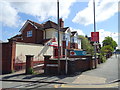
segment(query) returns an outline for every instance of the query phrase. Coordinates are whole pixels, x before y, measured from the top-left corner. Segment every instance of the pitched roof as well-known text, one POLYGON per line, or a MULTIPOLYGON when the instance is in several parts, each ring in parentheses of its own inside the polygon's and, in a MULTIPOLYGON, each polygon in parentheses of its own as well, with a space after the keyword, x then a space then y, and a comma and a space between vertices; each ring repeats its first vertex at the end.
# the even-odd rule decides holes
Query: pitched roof
POLYGON ((30 20, 26 20, 28 21, 35 25, 37 28, 42 29, 46 29, 53 28, 58 29, 58 25, 55 23, 49 20, 42 24, 40 24, 30 20))
POLYGON ((22 34, 18 34, 14 36, 9 39, 19 38, 23 35, 22 34))
POLYGON ((44 29, 44 25, 42 24, 40 24, 30 20, 26 20, 30 22, 38 28, 40 29, 44 29))
POLYGON ((77 31, 73 31, 71 32, 72 36, 76 35, 74 34, 77 33, 77 31))
POLYGON ((64 27, 66 28, 61 28, 60 32, 61 31, 64 32, 70 27, 64 27))
POLYGON ((44 29, 46 29, 53 28, 58 29, 58 25, 55 23, 49 20, 50 21, 45 22, 44 25, 44 29))
MULTIPOLYGON (((40 24, 30 20, 27 20, 23 27, 22 27, 20 31, 22 31, 27 24, 29 23, 34 26, 34 27, 40 29, 38 30, 42 30, 51 28, 58 29, 58 24, 57 24, 54 22, 49 20, 44 23, 40 24)), ((60 31, 64 32, 70 27, 64 27, 66 28, 61 28, 60 31)))

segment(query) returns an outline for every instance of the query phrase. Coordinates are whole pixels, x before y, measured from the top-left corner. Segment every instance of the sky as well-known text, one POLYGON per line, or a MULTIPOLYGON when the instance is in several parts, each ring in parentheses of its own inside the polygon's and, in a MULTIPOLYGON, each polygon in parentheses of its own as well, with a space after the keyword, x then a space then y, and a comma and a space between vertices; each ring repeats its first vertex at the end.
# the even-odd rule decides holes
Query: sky
MULTIPOLYGON (((0 7, 0 26, 1 24, 0 33, 0 40, 5 41, 15 35, 20 33, 20 30, 24 24, 27 19, 31 20, 41 24, 49 20, 53 21, 57 23, 57 5, 56 1, 58 0, 19 0, 1 0, 0 7)), ((94 21, 93 14, 93 0, 59 0, 60 4, 60 19, 61 17, 64 21, 64 26, 66 27, 70 27, 72 31, 77 31, 79 35, 84 35, 91 36, 91 32, 95 31, 94 30, 93 25, 93 19, 94 21)), ((120 33, 118 33, 118 14, 120 10, 118 10, 118 0, 95 0, 95 4, 96 14, 95 12, 96 18, 96 31, 98 31, 100 35, 100 42, 101 44, 105 37, 109 36, 112 37, 118 44, 118 35, 120 35, 120 33)))

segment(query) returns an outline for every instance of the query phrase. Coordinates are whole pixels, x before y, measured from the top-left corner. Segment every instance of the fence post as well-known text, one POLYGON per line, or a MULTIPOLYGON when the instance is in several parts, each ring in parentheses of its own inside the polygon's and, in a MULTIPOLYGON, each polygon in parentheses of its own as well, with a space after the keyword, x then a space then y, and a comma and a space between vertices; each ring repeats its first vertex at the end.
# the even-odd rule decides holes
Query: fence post
POLYGON ((31 74, 33 73, 29 70, 33 69, 33 59, 34 55, 26 55, 26 74, 31 74))

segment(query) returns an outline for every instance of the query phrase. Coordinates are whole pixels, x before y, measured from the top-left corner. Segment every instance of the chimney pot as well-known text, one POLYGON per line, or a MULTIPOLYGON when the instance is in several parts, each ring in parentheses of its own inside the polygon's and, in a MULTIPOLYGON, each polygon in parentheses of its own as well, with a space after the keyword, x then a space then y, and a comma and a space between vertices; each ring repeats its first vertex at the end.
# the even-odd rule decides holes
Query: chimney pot
POLYGON ((59 19, 60 25, 60 27, 63 28, 64 26, 64 20, 63 22, 62 18, 59 19))

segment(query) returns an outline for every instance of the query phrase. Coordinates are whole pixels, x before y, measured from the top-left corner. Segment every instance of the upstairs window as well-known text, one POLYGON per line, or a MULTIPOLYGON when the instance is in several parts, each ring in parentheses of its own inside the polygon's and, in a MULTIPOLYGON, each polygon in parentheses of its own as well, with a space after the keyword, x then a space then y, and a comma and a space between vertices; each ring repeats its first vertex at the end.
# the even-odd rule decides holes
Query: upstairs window
POLYGON ((31 31, 27 31, 27 37, 32 37, 32 29, 31 31))
POLYGON ((73 36, 72 38, 71 36, 71 42, 74 43, 78 43, 77 37, 73 36))

